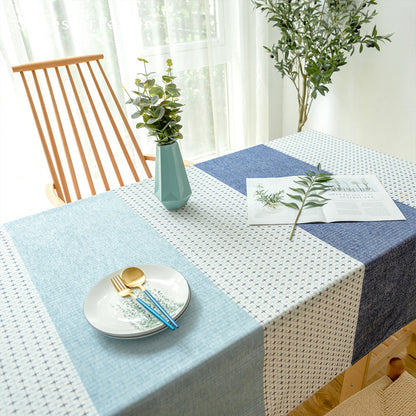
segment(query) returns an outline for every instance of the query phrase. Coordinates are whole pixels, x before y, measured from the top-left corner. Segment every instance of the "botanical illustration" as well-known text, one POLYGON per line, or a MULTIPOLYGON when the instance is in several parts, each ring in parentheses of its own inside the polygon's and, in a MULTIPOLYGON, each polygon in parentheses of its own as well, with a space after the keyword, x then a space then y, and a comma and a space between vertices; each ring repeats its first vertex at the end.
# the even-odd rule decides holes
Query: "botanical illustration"
MULTIPOLYGON (((319 163, 316 172, 310 170, 305 173, 306 176, 282 178, 285 182, 280 184, 284 189, 277 190, 276 184, 269 183, 267 179, 263 179, 261 183, 257 183, 255 190, 255 201, 261 203, 263 208, 269 209, 268 211, 262 210, 259 215, 274 215, 280 211, 279 206, 297 210, 298 212, 295 219, 292 231, 289 238, 291 241, 296 226, 303 209, 318 207, 322 207, 330 200, 322 195, 329 190, 334 188, 327 183, 332 180, 332 175, 321 171, 321 167, 319 163)), ((337 181, 336 189, 342 189, 342 183, 337 181)), ((368 186, 368 183, 362 182, 362 186, 368 186)), ((289 218, 293 218, 289 213, 289 218)))
MULTIPOLYGON (((119 314, 128 321, 132 326, 138 330, 143 331, 149 330, 158 326, 162 323, 147 311, 135 300, 127 296, 126 298, 120 299, 118 303, 113 306, 119 314)), ((177 303, 168 298, 159 290, 152 288, 151 291, 152 294, 173 318, 184 305, 181 303, 177 303)), ((134 289, 135 295, 143 301, 147 303, 150 307, 155 308, 154 306, 143 292, 139 289, 134 289)))
POLYGON ((257 200, 258 201, 262 203, 264 207, 269 207, 275 209, 282 203, 282 200, 284 191, 282 190, 281 190, 276 193, 267 193, 267 192, 263 185, 258 185, 258 188, 256 192, 257 200))
POLYGON ((330 191, 339 192, 375 192, 375 190, 370 186, 368 181, 364 177, 359 179, 351 180, 343 179, 345 180, 338 179, 334 179, 331 183, 330 191))
POLYGON ((319 163, 315 171, 311 170, 307 172, 302 176, 295 176, 264 178, 247 178, 247 195, 248 223, 252 225, 275 224, 291 224, 293 227, 289 238, 292 239, 297 224, 325 222, 378 221, 404 220, 406 219, 374 174, 359 175, 333 175, 322 171, 319 163))

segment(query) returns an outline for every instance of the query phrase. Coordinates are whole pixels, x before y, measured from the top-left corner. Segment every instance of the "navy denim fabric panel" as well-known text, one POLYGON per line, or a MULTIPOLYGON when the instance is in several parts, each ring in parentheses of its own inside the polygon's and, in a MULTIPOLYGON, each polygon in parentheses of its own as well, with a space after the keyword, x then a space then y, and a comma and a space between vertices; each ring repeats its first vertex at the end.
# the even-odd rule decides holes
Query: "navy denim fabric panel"
POLYGON ((246 195, 246 178, 259 178, 303 175, 307 170, 314 169, 314 166, 292 157, 279 152, 264 145, 258 145, 253 147, 197 164, 196 166, 200 169, 236 190, 246 195))
POLYGON ((358 321, 354 346, 353 362, 355 362, 370 351, 387 338, 408 323, 416 318, 416 297, 414 296, 416 283, 416 239, 413 237, 373 260, 366 266, 358 321), (373 299, 387 299, 376 309, 371 301, 373 299), (374 335, 379 332, 379 339, 374 335), (389 279, 381 278, 388 275, 389 279))
POLYGON ((394 201, 406 218, 406 221, 355 222, 341 223, 319 224, 303 224, 302 228, 354 258, 364 263, 366 267, 354 348, 354 362, 410 321, 416 319, 416 299, 413 295, 416 287, 416 210, 402 203, 394 201), (391 299, 384 306, 374 311, 372 299, 391 299), (375 338, 375 333, 380 331, 382 327, 384 336, 380 338, 375 338), (381 282, 380 276, 389 275, 389 280, 385 279, 381 282))
POLYGON ((381 255, 405 240, 416 236, 416 209, 399 202, 395 201, 395 203, 405 217, 407 221, 386 221, 364 222, 344 222, 324 223, 302 224, 301 227, 312 234, 367 265, 370 261, 375 260, 381 255))
POLYGON ((355 222, 341 223, 319 224, 303 224, 302 228, 354 258, 362 262, 366 265, 354 350, 354 362, 410 321, 416 319, 416 299, 413 295, 416 289, 416 210, 402 203, 394 201, 406 218, 406 221, 355 222), (372 299, 392 299, 380 309, 374 310, 372 299), (383 328, 384 337, 376 339, 375 334, 375 327, 380 334, 380 328, 383 328), (390 279, 384 279, 381 284, 380 276, 390 275, 390 279))
MULTIPOLYGON (((300 227, 348 255, 364 263, 366 267, 354 349, 354 362, 408 322, 416 318, 416 300, 410 295, 415 290, 407 290, 416 285, 416 209, 399 202, 395 202, 406 218, 406 221, 392 221, 301 224, 300 227), (389 303, 374 309, 373 299, 392 299, 389 303), (374 328, 383 327, 384 338, 376 338, 374 328), (379 276, 389 275, 389 279, 381 284, 379 276)), ((307 170, 315 167, 263 145, 259 145, 196 165, 196 166, 240 192, 246 195, 246 177, 272 177, 302 175, 307 170)))

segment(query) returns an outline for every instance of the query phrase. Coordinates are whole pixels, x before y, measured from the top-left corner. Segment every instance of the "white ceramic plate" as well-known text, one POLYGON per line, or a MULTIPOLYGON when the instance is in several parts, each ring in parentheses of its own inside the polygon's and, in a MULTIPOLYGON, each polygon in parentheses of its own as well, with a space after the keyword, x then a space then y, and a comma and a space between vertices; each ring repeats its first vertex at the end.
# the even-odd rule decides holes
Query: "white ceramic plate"
MULTIPOLYGON (((109 336, 120 338, 137 338, 152 335, 165 329, 166 326, 144 309, 137 301, 130 297, 122 297, 118 295, 110 280, 113 276, 121 274, 122 270, 118 270, 100 280, 89 292, 84 303, 84 314, 89 323, 96 329, 109 336)), ((189 286, 185 278, 178 272, 170 267, 159 265, 139 265, 127 267, 137 267, 143 270, 146 276, 145 288, 153 295, 176 321, 185 311, 190 301, 191 293, 189 286)), ((140 289, 134 289, 134 293, 158 312, 160 312, 140 289)))

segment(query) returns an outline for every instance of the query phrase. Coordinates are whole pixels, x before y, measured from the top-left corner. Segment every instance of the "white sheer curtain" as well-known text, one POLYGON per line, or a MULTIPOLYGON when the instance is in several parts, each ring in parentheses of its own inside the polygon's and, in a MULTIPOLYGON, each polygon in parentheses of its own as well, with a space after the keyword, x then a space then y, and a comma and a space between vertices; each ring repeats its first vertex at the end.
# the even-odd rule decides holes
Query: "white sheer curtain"
MULTIPOLYGON (((76 0, 1 0, 0 6, 0 75, 2 90, 0 97, 0 221, 3 222, 49 208, 49 203, 43 193, 44 185, 50 181, 37 133, 19 77, 11 72, 10 67, 22 63, 84 54, 103 53, 105 69, 121 101, 125 101, 121 85, 131 90, 137 73, 142 69, 136 57, 144 57, 150 61, 150 69, 159 73, 165 69, 166 58, 172 58, 184 105, 182 150, 185 158, 198 161, 269 140, 269 61, 261 45, 268 44, 268 29, 263 16, 255 12, 249 0, 98 0, 94 1, 76 0)), ((141 131, 136 131, 145 152, 154 152, 154 143, 141 131)), ((126 108, 128 115, 133 110, 126 108)))

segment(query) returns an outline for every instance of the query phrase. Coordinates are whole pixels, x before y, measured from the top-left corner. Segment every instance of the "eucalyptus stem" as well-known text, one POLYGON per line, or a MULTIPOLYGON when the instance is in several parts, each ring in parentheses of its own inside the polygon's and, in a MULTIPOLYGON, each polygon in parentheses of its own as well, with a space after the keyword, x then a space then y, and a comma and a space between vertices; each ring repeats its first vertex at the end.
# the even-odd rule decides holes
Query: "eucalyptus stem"
POLYGON ((134 105, 137 110, 130 116, 134 119, 142 119, 136 124, 136 128, 146 128, 149 135, 153 136, 158 145, 168 145, 183 137, 180 131, 182 127, 180 123, 183 104, 178 103, 180 95, 180 91, 174 81, 176 77, 172 75, 172 68, 173 64, 171 59, 166 60, 167 65, 166 74, 162 76, 162 84, 157 84, 152 72, 148 72, 147 65, 148 61, 143 58, 137 58, 143 65, 144 73, 138 73, 139 77, 136 78, 135 83, 137 89, 133 93, 137 95, 134 99, 123 86, 129 98, 128 103, 134 105))
POLYGON ((291 241, 297 224, 300 216, 302 212, 306 199, 306 197, 310 189, 310 186, 306 194, 305 199, 304 199, 296 217, 289 239, 291 241))
POLYGON ((298 211, 289 239, 292 240, 293 235, 301 214, 304 208, 320 207, 326 204, 329 199, 322 196, 330 187, 326 184, 333 178, 331 174, 321 171, 321 167, 318 163, 316 172, 312 171, 307 171, 304 177, 300 177, 293 182, 301 186, 296 188, 288 188, 297 194, 287 194, 292 200, 301 202, 300 207, 297 202, 282 202, 282 204, 290 208, 297 209, 298 211))

